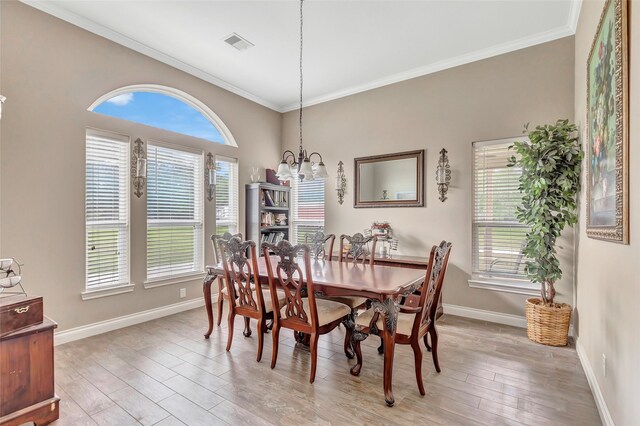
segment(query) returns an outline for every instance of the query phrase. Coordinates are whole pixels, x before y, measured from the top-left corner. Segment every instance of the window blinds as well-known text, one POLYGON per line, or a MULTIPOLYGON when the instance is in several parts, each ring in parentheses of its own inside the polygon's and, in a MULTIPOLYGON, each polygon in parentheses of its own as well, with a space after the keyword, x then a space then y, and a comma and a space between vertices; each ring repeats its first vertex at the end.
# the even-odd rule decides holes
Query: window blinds
POLYGON ((204 175, 202 155, 166 147, 148 144, 147 160, 147 280, 156 280, 196 272, 203 271, 203 185, 204 175))
POLYGON ((325 211, 325 181, 317 179, 312 181, 307 180, 301 181, 295 179, 291 181, 292 207, 292 235, 291 242, 294 244, 300 244, 304 243, 306 234, 312 234, 318 231, 324 231, 325 211))
POLYGON ((527 279, 524 271, 525 261, 522 252, 528 227, 519 223, 516 217, 516 207, 521 205, 521 195, 518 190, 521 168, 507 167, 508 160, 515 152, 507 148, 515 141, 510 139, 491 142, 478 142, 473 145, 474 172, 473 177, 473 233, 472 237, 473 255, 473 274, 481 276, 491 276, 518 279, 527 279))
POLYGON ((86 290, 94 290, 98 288, 129 284, 129 137, 103 132, 88 130, 86 136, 86 176, 85 209, 86 231, 86 290))
POLYGON ((238 160, 219 156, 216 159, 216 189, 215 193, 216 205, 216 234, 221 234, 228 232, 234 234, 238 232, 239 226, 238 179, 238 160))

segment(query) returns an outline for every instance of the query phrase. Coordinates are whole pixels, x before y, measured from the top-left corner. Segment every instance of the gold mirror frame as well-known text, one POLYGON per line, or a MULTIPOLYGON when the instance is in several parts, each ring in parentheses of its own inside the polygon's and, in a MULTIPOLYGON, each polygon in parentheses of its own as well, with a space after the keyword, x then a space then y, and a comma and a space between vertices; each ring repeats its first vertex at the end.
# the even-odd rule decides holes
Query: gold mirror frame
POLYGON ((355 185, 354 200, 354 208, 378 208, 401 207, 424 207, 424 160, 425 150, 411 151, 396 153, 356 158, 354 160, 355 185), (406 159, 415 158, 417 162, 416 173, 416 193, 417 199, 406 200, 364 201, 360 199, 360 165, 370 163, 406 159))

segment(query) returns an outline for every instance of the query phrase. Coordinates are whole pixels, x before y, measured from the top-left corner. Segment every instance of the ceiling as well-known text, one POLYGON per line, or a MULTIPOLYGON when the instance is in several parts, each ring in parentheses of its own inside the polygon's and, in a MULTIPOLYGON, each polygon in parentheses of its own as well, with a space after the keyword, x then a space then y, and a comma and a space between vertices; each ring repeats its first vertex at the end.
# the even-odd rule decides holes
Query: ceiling
MULTIPOLYGON (((304 87, 305 105, 311 105, 574 34, 581 0, 439 1, 341 1, 307 0, 304 5, 304 87)), ((27 4, 166 63, 282 113, 297 108, 299 95, 299 4, 295 1, 198 1, 180 0, 158 1, 50 1, 22 0, 27 4), (238 33, 256 46, 240 52, 222 41, 232 33, 238 33)))

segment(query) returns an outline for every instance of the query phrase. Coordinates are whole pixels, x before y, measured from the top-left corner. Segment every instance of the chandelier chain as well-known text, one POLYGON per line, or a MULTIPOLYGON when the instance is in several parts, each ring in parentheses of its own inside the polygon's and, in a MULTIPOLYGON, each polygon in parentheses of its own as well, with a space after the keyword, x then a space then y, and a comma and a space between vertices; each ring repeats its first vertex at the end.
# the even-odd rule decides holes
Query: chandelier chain
POLYGON ((299 116, 300 147, 300 150, 302 150, 303 144, 303 129, 302 125, 303 121, 303 4, 304 0, 300 0, 300 44, 299 61, 300 83, 299 116))

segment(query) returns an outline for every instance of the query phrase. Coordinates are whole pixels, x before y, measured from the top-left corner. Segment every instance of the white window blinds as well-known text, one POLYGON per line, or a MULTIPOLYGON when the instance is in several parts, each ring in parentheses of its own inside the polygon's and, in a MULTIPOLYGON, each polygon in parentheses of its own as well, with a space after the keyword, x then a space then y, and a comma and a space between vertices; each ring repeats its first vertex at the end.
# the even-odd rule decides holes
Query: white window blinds
POLYGON ((320 231, 324 231, 325 211, 325 180, 305 180, 301 182, 297 179, 291 180, 292 208, 292 235, 291 242, 294 244, 301 244, 305 242, 305 236, 320 231))
POLYGON ((148 144, 147 158, 148 173, 147 178, 147 280, 156 280, 203 271, 203 184, 204 176, 202 155, 166 147, 148 144))
POLYGON ((85 209, 86 231, 86 289, 90 291, 100 288, 129 284, 129 137, 91 130, 87 130, 86 139, 86 178, 85 209))
POLYGON ((473 144, 474 173, 473 178, 473 233, 472 237, 473 255, 473 274, 477 276, 510 278, 515 279, 527 279, 524 271, 525 263, 522 252, 528 227, 520 224, 516 218, 516 207, 521 204, 521 195, 518 189, 519 184, 518 180, 522 172, 518 167, 507 167, 508 159, 516 153, 508 148, 515 139, 487 142, 477 142, 473 144))
POLYGON ((215 194, 216 208, 216 234, 221 234, 228 232, 234 234, 239 232, 239 213, 238 190, 238 161, 235 159, 217 156, 216 159, 216 190, 215 194))

